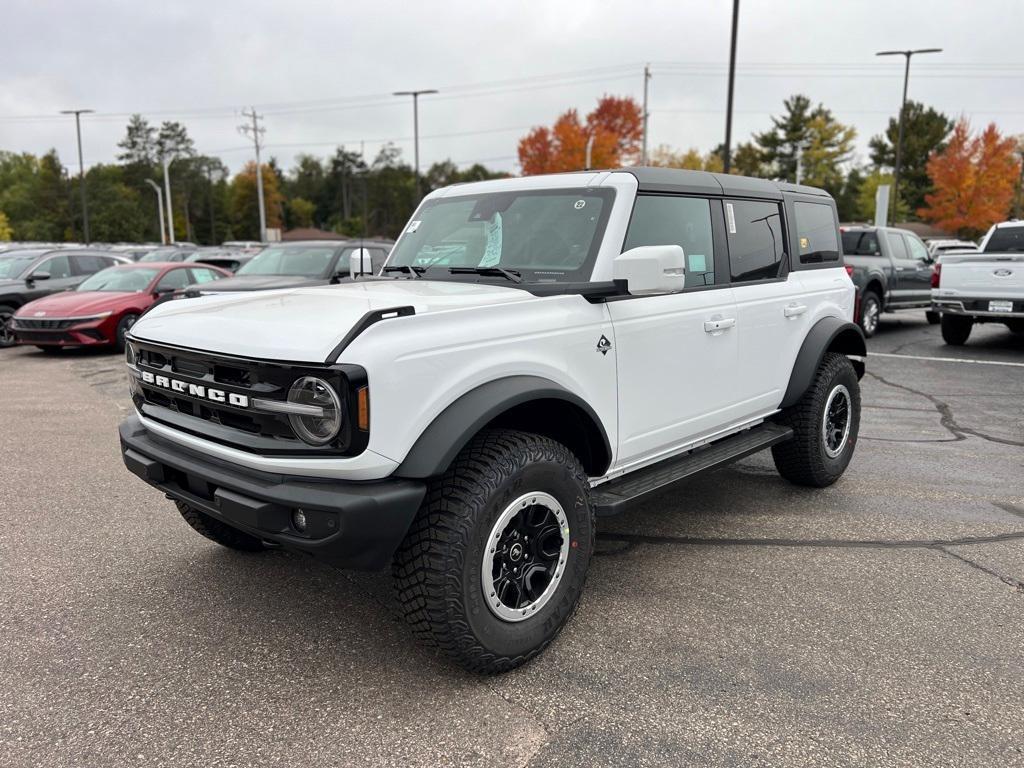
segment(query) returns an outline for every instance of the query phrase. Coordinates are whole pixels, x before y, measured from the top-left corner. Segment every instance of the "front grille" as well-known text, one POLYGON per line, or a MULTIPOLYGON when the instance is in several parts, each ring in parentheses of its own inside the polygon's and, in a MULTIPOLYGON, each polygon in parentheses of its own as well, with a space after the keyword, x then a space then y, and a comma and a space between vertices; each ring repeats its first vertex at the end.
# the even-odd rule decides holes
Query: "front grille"
POLYGON ((14 318, 14 328, 22 330, 59 330, 68 328, 83 321, 79 320, 57 319, 40 319, 14 318))
POLYGON ((69 334, 65 333, 41 331, 26 331, 20 328, 15 328, 15 332, 18 338, 28 343, 56 343, 60 342, 75 343, 76 340, 69 334))
POLYGON ((348 395, 350 383, 365 383, 365 371, 357 366, 341 365, 319 367, 248 359, 174 348, 133 340, 139 369, 190 385, 216 389, 253 398, 284 401, 292 384, 299 378, 309 375, 320 377, 330 382, 341 398, 346 415, 342 429, 335 441, 325 446, 311 446, 296 438, 286 415, 215 402, 203 397, 140 381, 138 391, 134 398, 136 406, 143 414, 167 425, 219 442, 263 454, 342 454, 359 453, 365 446, 369 436, 352 427, 356 422, 356 402, 348 395))

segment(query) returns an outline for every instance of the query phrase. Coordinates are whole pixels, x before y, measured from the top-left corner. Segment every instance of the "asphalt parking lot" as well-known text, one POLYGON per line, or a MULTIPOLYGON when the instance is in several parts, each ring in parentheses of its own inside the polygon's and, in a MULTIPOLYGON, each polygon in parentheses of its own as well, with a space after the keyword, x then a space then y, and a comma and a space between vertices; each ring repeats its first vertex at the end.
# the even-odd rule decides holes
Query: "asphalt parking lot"
POLYGON ((600 525, 599 550, 578 615, 544 656, 510 675, 483 679, 461 672, 413 643, 396 616, 386 575, 339 572, 280 552, 250 557, 219 548, 189 530, 166 499, 128 474, 120 462, 115 427, 129 409, 119 357, 81 352, 49 357, 33 349, 0 350, 0 515, 0 766, 497 765, 1024 766, 1024 339, 995 326, 977 327, 967 347, 948 348, 921 312, 886 317, 870 348, 860 443, 845 478, 824 492, 792 487, 776 476, 769 455, 759 455, 600 525))

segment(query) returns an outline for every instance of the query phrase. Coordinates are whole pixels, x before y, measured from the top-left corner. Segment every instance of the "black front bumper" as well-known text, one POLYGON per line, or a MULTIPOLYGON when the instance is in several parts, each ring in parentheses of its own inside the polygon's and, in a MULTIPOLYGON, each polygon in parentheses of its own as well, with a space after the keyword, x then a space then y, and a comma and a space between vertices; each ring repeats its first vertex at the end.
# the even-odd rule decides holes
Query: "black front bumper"
POLYGON ((123 460, 128 469, 175 500, 179 500, 235 528, 290 550, 307 554, 338 567, 375 571, 386 566, 407 532, 425 494, 426 486, 422 481, 395 479, 362 482, 327 480, 255 471, 208 458, 150 434, 134 416, 120 424, 120 437, 123 460), (301 508, 306 520, 306 531, 299 532, 293 525, 293 513, 301 508))

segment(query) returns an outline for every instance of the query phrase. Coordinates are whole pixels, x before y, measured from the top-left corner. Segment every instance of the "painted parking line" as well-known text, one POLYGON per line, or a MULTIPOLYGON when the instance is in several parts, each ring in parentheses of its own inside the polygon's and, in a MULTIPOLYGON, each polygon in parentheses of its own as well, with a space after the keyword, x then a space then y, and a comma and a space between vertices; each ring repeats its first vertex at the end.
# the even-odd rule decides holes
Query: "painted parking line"
POLYGON ((867 357, 882 357, 935 362, 941 362, 964 363, 986 365, 1016 367, 1024 367, 1024 363, 970 359, 908 355, 888 353, 873 352, 869 352, 867 357))

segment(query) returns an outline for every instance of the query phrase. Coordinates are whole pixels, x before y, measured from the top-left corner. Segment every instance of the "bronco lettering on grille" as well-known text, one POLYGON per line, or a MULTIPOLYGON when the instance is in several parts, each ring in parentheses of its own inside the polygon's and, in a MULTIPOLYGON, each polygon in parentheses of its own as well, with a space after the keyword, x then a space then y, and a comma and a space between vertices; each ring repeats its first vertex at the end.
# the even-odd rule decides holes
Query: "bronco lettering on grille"
POLYGON ((154 374, 150 371, 142 370, 141 375, 142 381, 148 384, 201 399, 205 399, 217 403, 227 404, 247 409, 250 405, 249 396, 210 387, 188 383, 180 380, 172 379, 166 376, 154 374))

